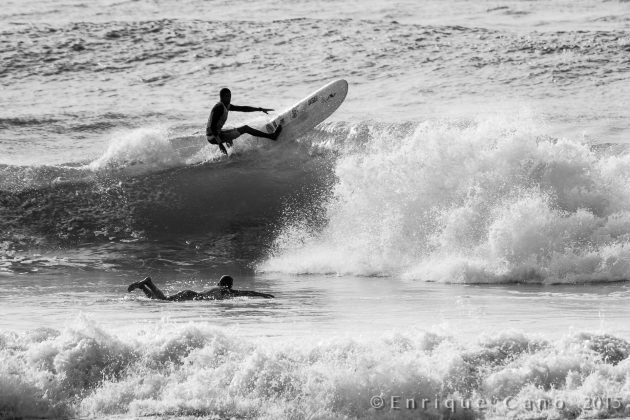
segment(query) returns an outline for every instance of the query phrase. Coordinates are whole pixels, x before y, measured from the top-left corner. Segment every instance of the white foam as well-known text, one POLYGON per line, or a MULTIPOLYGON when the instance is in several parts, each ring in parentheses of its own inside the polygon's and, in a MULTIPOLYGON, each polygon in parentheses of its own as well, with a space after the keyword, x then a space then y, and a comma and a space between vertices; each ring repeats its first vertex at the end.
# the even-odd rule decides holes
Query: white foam
POLYGON ((335 273, 369 275, 403 275, 409 278, 450 282, 490 283, 511 281, 558 282, 614 281, 630 277, 630 191, 627 187, 630 176, 630 154, 613 155, 595 151, 587 145, 570 139, 553 139, 544 135, 545 126, 526 112, 510 116, 497 115, 469 122, 425 122, 404 131, 402 126, 372 127, 362 146, 344 149, 336 164, 335 173, 338 179, 331 200, 325 205, 327 224, 315 232, 300 220, 292 220, 284 226, 277 238, 272 255, 258 269, 291 273, 335 273))
POLYGON ((185 162, 171 145, 166 128, 156 127, 145 127, 113 134, 106 149, 102 155, 87 165, 88 169, 94 170, 109 169, 128 169, 140 172, 151 170, 167 168, 184 164, 185 162))
MULTIPOLYGON (((242 338, 227 331, 201 326, 160 323, 132 332, 108 332, 84 317, 62 330, 37 330, 22 335, 0 334, 0 406, 8 417, 100 417, 109 415, 142 416, 208 416, 254 418, 378 418, 394 414, 414 418, 421 412, 436 416, 446 411, 433 408, 433 399, 485 399, 513 397, 515 409, 493 408, 500 418, 523 418, 522 404, 528 399, 561 398, 567 403, 567 409, 556 418, 568 418, 580 411, 585 397, 618 397, 628 405, 626 378, 630 375, 628 356, 630 345, 625 340, 608 335, 585 333, 566 335, 550 341, 516 332, 480 337, 477 342, 459 342, 450 336, 427 333, 384 334, 367 340, 336 337, 291 342, 242 338), (388 408, 377 410, 369 406, 371 396, 383 396, 387 401, 395 395, 415 399, 418 404, 426 397, 432 400, 427 410, 394 411, 388 408)), ((615 413, 601 409, 590 412, 604 417, 615 413)))

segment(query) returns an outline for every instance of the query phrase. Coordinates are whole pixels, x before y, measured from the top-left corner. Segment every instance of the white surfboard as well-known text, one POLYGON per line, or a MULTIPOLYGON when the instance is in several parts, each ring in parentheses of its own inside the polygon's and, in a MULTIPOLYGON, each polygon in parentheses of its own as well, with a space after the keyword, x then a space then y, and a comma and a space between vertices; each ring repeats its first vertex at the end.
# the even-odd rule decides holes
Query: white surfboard
POLYGON ((348 88, 348 84, 344 79, 339 79, 328 84, 300 101, 291 107, 281 112, 262 127, 255 127, 260 130, 270 133, 274 132, 279 125, 282 125, 282 132, 276 141, 282 141, 290 139, 295 139, 305 134, 327 118, 341 105, 347 94, 348 88))
MULTIPOLYGON (((278 125, 282 125, 283 129, 277 141, 293 140, 305 134, 327 118, 343 103, 348 91, 348 84, 344 79, 339 79, 328 84, 277 115, 267 122, 248 122, 247 124, 256 129, 270 133, 274 132, 278 125)), ((171 145, 181 158, 190 158, 202 148, 208 145, 205 135, 195 135, 178 137, 170 140, 171 145)))

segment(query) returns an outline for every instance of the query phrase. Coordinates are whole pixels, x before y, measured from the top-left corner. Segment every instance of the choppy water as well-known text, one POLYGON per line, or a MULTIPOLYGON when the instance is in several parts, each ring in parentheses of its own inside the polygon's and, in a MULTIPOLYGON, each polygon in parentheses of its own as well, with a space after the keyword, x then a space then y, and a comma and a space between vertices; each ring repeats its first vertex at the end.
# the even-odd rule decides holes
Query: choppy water
MULTIPOLYGON (((123 416, 253 418, 533 418, 617 417, 628 415, 629 389, 630 166, 629 149, 630 5, 624 1, 327 1, 323 2, 235 1, 6 1, 0 13, 0 411, 0 417, 118 417, 123 416), (332 118, 299 140, 279 145, 250 138, 238 139, 228 161, 199 136, 220 88, 230 86, 235 104, 283 108, 335 78, 346 78, 350 86, 347 100, 332 118), (127 284, 149 274, 166 292, 209 289, 226 272, 236 276, 236 287, 274 293, 276 300, 237 299, 223 302, 159 303, 125 292, 127 284), (372 396, 406 398, 440 400, 439 407, 411 410, 374 409, 369 403, 372 396), (510 404, 450 411, 446 399, 509 399, 510 404), (539 410, 526 404, 544 398, 564 406, 539 410)), ((232 113, 229 124, 248 122, 253 115, 232 113)))

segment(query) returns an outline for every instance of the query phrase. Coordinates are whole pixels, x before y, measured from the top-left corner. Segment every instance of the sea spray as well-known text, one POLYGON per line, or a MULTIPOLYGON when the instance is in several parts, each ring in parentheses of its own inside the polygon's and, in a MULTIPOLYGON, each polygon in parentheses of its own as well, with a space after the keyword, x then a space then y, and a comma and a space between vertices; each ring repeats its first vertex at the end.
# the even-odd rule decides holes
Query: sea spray
POLYGON ((112 134, 112 140, 108 143, 107 148, 101 156, 90 163, 87 167, 92 170, 118 168, 127 167, 138 165, 160 169, 181 165, 183 163, 173 148, 168 140, 166 129, 157 127, 146 127, 128 131, 122 131, 112 134))
POLYGON ((542 415, 554 413, 557 418, 569 418, 580 413, 606 418, 622 414, 630 401, 627 397, 630 345, 625 340, 606 334, 575 333, 551 339, 510 332, 481 337, 475 342, 462 342, 451 336, 432 333, 391 333, 369 340, 333 336, 292 342, 242 338, 228 331, 200 325, 155 324, 131 331, 111 333, 83 316, 76 323, 61 330, 37 330, 21 334, 2 333, 0 341, 0 406, 4 416, 35 417, 127 415, 140 416, 208 416, 258 418, 302 418, 316 416, 328 418, 381 418, 395 415, 410 418, 443 414, 451 418, 471 418, 489 415, 506 418, 521 418, 529 412, 528 401, 562 401, 566 408, 558 410, 552 406, 538 411, 542 415), (610 398, 625 407, 584 406, 588 398, 610 398), (390 408, 391 397, 401 398, 403 410, 390 408), (383 407, 375 407, 373 396, 387 401, 383 407), (457 411, 452 413, 446 400, 456 401, 457 411), (414 400, 415 409, 404 406, 407 400, 414 400), (477 406, 480 399, 488 403, 483 410, 477 406), (468 401, 470 405, 461 407, 460 401, 468 401))
POLYGON ((343 150, 335 164, 336 185, 325 207, 325 222, 318 231, 304 230, 302 220, 289 221, 280 230, 269 258, 258 266, 259 270, 292 273, 333 273, 367 275, 397 275, 428 281, 482 283, 511 282, 542 282, 553 283, 621 280, 630 276, 630 193, 628 189, 630 156, 627 152, 612 154, 574 140, 550 138, 544 134, 544 125, 530 116, 519 114, 512 117, 498 116, 463 122, 453 121, 420 123, 401 133, 399 127, 382 128, 368 137, 362 147, 343 150))

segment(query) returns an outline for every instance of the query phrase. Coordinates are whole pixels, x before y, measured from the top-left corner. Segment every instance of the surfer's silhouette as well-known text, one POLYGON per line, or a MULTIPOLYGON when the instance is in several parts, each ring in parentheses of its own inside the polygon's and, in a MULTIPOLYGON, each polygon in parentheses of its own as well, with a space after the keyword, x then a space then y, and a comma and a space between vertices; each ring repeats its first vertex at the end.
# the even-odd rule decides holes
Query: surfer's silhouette
POLYGON ((274 109, 245 106, 231 105, 231 91, 227 88, 220 89, 220 101, 213 107, 207 122, 206 132, 207 140, 212 144, 217 144, 222 152, 227 155, 227 150, 223 144, 225 143, 228 147, 232 147, 232 141, 243 134, 249 134, 253 136, 267 138, 275 141, 281 133, 282 127, 279 125, 275 132, 270 134, 252 128, 247 125, 244 125, 237 128, 227 129, 222 129, 228 117, 229 111, 248 112, 263 112, 266 114, 274 109))
POLYGON ((146 277, 143 281, 133 283, 128 286, 128 293, 136 289, 141 289, 149 299, 153 299, 171 301, 206 300, 220 300, 243 296, 251 297, 272 298, 275 296, 269 294, 252 291, 232 289, 233 279, 231 276, 223 275, 216 287, 202 292, 197 292, 190 290, 185 290, 169 296, 165 296, 161 290, 155 286, 150 277, 146 277))

